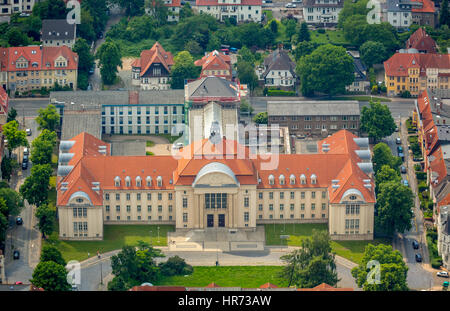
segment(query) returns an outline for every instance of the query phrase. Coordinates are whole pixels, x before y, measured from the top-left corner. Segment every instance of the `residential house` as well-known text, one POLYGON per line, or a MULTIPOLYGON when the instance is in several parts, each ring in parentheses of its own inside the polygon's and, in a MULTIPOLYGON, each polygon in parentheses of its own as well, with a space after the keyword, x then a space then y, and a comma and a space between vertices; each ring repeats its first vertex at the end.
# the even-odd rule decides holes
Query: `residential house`
MULTIPOLYGON (((2 161, 5 148, 4 139, 2 128, 3 125, 6 124, 8 112, 9 103, 9 99, 8 95, 4 89, 0 85, 0 165, 2 161)), ((1 176, 0 174, 0 178, 1 180, 1 176)))
POLYGON ((209 76, 213 76, 222 77, 230 81, 232 80, 232 71, 231 60, 230 56, 224 54, 215 50, 206 54, 200 59, 193 63, 197 66, 201 66, 202 68, 200 78, 203 78, 209 76))
POLYGON ((0 64, 1 62, 0 74, 7 72, 7 81, 3 81, 7 89, 13 92, 25 93, 33 90, 37 90, 43 87, 52 88, 56 83, 60 86, 68 86, 76 91, 77 85, 78 61, 78 55, 65 45, 57 47, 50 47, 34 46, 18 47, 0 48, 0 64))
POLYGON ((412 0, 414 3, 411 10, 412 14, 412 23, 424 26, 430 26, 434 28, 438 22, 438 13, 435 7, 435 3, 431 0, 412 0))
POLYGON ((41 39, 43 46, 59 46, 66 45, 71 49, 75 43, 76 37, 76 24, 69 24, 66 19, 61 19, 59 20, 43 20, 42 23, 41 39))
POLYGON ((438 53, 438 50, 436 42, 432 39, 432 37, 427 34, 425 29, 423 28, 419 28, 412 34, 406 42, 406 49, 415 49, 420 53, 438 53))
MULTIPOLYGON (((179 20, 179 16, 181 8, 181 0, 163 0, 163 4, 167 7, 168 11, 167 21, 170 22, 178 22, 179 20)), ((146 14, 152 15, 152 9, 146 6, 145 10, 146 14)))
POLYGON ((321 26, 329 26, 336 25, 338 22, 339 13, 342 9, 344 4, 344 0, 303 0, 303 14, 305 22, 309 24, 321 26))
POLYGON ((437 226, 438 236, 438 252, 442 259, 443 264, 441 265, 446 269, 450 269, 450 218, 449 209, 448 205, 441 208, 440 213, 438 216, 437 226))
POLYGON ((351 131, 353 134, 358 135, 360 123, 360 109, 357 101, 268 101, 267 105, 268 121, 269 126, 277 124, 281 127, 288 127, 291 134, 306 136, 324 137, 344 129, 351 131))
POLYGON ((31 14, 35 3, 36 2, 38 2, 34 0, 1 0, 0 3, 0 15, 10 15, 18 13, 27 13, 31 14))
POLYGON ((354 65, 354 72, 355 78, 351 85, 345 87, 348 92, 354 92, 358 93, 360 92, 367 93, 370 89, 370 82, 368 78, 367 72, 367 68, 361 60, 360 55, 358 51, 346 51, 352 57, 354 65))
POLYGON ((140 58, 136 59, 132 64, 132 85, 139 86, 141 90, 168 90, 170 87, 170 76, 171 68, 174 63, 172 53, 166 52, 159 42, 156 42, 150 50, 143 50, 141 53, 140 58))
POLYGON ((262 18, 262 0, 196 0, 196 5, 192 8, 196 10, 200 13, 208 14, 214 16, 217 20, 222 21, 226 19, 234 19, 238 23, 248 21, 261 22, 262 18))
POLYGON ((429 0, 390 0, 385 3, 384 21, 388 22, 393 26, 399 29, 407 29, 411 24, 426 25, 433 27, 437 24, 437 13, 433 1, 429 0))
POLYGON ((401 53, 397 52, 388 60, 384 62, 385 76, 385 84, 387 88, 387 92, 388 96, 395 96, 405 91, 409 91, 411 95, 416 97, 422 92, 427 89, 450 89, 450 54, 439 54, 401 53))
MULTIPOLYGON (((209 227, 224 233, 219 238, 226 237, 219 246, 227 251, 264 249, 264 235, 257 227, 262 224, 306 223, 319 223, 328 224, 328 231, 332 239, 345 240, 373 240, 375 193, 368 139, 358 137, 346 130, 342 130, 316 143, 318 152, 311 154, 276 154, 278 166, 271 168, 267 166, 267 158, 252 154, 249 149, 232 140, 221 138, 216 141, 205 139, 195 142, 176 151, 174 155, 162 156, 111 156, 110 145, 85 133, 61 142, 57 182, 57 204, 59 224, 59 238, 70 240, 102 240, 104 224, 173 224, 176 231, 169 234, 167 245, 172 245, 175 240, 177 249, 203 250, 211 247, 206 243, 194 243, 191 239, 209 227), (262 239, 255 243, 252 239, 235 241, 240 237, 252 237, 262 233, 262 239)), ((217 237, 204 236, 217 249, 217 237)))
POLYGON ((291 90, 295 88, 296 80, 296 75, 295 70, 296 64, 292 61, 290 57, 286 51, 282 49, 277 49, 264 59, 263 66, 256 69, 257 76, 260 81, 264 81, 264 85, 267 87, 274 87, 283 89, 287 90, 291 90))

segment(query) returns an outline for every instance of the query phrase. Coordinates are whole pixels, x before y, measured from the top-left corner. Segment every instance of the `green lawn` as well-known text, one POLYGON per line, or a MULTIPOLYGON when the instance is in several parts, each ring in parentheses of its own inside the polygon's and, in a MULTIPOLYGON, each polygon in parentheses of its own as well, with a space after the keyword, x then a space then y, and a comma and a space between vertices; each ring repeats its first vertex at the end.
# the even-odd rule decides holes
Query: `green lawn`
MULTIPOLYGON (((327 231, 327 224, 297 224, 275 225, 271 224, 269 225, 265 225, 266 243, 268 245, 301 246, 301 240, 312 235, 312 230, 314 229, 327 231), (280 235, 288 235, 290 236, 288 240, 280 239, 280 235)), ((352 261, 358 264, 362 261, 365 246, 370 243, 376 245, 381 244, 391 244, 391 241, 387 239, 377 239, 369 241, 331 241, 332 249, 336 254, 352 261)))
POLYGON ((168 143, 172 143, 181 137, 182 136, 173 136, 170 134, 155 134, 153 135, 159 136, 165 138, 170 142, 168 143))
POLYGON ((148 140, 147 142, 146 140, 146 147, 151 147, 155 146, 155 143, 152 141, 148 140))
POLYGON ((265 12, 267 20, 268 21, 269 21, 273 19, 273 14, 271 10, 263 10, 263 15, 265 12))
POLYGON ((283 267, 279 266, 217 266, 195 266, 193 274, 188 276, 176 276, 163 279, 158 285, 176 285, 190 287, 204 287, 213 282, 223 287, 234 287, 256 288, 268 282, 276 285, 280 287, 286 287, 288 282, 278 277, 278 275, 283 267))
POLYGON ((53 238, 48 241, 50 243, 54 243, 61 252, 66 261, 73 260, 81 261, 87 259, 89 252, 89 257, 95 256, 98 250, 102 253, 114 250, 120 249, 125 245, 137 245, 138 240, 142 240, 155 246, 167 246, 167 232, 174 231, 174 226, 170 225, 159 225, 159 239, 158 239, 157 225, 104 225, 104 241, 64 241, 53 238))
POLYGON ((312 31, 310 31, 311 37, 311 41, 314 42, 324 44, 331 43, 329 44, 340 45, 348 45, 349 43, 345 38, 342 30, 326 30, 324 34, 320 33, 316 30, 312 31))

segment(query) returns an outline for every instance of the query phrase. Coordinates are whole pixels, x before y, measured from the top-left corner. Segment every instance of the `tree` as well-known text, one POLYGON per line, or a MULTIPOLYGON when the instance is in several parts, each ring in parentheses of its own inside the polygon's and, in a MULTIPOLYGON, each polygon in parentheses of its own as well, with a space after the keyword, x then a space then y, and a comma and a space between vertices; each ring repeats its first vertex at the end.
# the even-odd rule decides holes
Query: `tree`
POLYGON ((379 189, 378 193, 376 206, 377 214, 375 217, 375 231, 392 237, 396 231, 402 233, 411 228, 411 221, 413 217, 412 207, 414 207, 413 194, 410 188, 394 181, 389 181, 379 185, 379 189))
POLYGON ((56 263, 65 267, 66 266, 66 262, 63 258, 63 257, 60 251, 53 245, 48 244, 44 244, 42 248, 41 253, 40 260, 41 262, 52 261, 56 263))
POLYGON ((160 0, 146 0, 145 2, 145 6, 148 10, 149 14, 153 17, 154 17, 157 22, 157 26, 160 26, 166 24, 167 22, 168 15, 171 14, 167 6, 165 6, 164 2, 160 0))
POLYGON ((351 272, 358 286, 365 291, 405 291, 409 290, 407 284, 407 276, 408 268, 401 254, 398 250, 393 250, 391 245, 380 244, 376 246, 368 244, 365 249, 362 261, 358 267, 353 268, 351 272), (379 271, 375 264, 379 263, 379 271), (379 281, 376 280, 377 276, 379 277, 379 281))
POLYGON ((306 22, 302 22, 300 28, 298 38, 298 42, 308 41, 312 40, 310 38, 310 34, 307 23, 306 22))
POLYGON ((237 55, 237 62, 247 62, 252 64, 255 63, 256 59, 255 60, 255 55, 250 49, 245 46, 243 46, 239 51, 237 55))
POLYGON ((194 15, 192 8, 189 2, 187 2, 181 7, 179 15, 180 19, 181 20, 185 19, 194 15))
POLYGON ((187 79, 195 79, 198 75, 198 68, 194 65, 194 61, 192 55, 187 51, 180 51, 174 58, 174 64, 171 71, 171 81, 170 81, 172 89, 184 89, 184 81, 187 79))
POLYGON ((398 171, 398 169, 401 163, 401 159, 399 157, 393 156, 391 150, 387 144, 383 143, 379 143, 373 147, 373 155, 372 160, 375 174, 379 174, 378 173, 384 165, 388 165, 388 166, 396 171, 398 171))
POLYGON ((30 281, 35 287, 42 288, 46 291, 67 291, 71 289, 71 285, 67 281, 67 271, 65 267, 55 262, 51 261, 45 261, 39 263, 34 270, 30 281))
POLYGON ((382 105, 380 102, 372 101, 370 103, 370 107, 364 106, 361 110, 360 129, 365 132, 376 142, 383 138, 391 135, 396 129, 396 125, 389 109, 386 105, 382 105))
POLYGON ((40 205, 47 200, 49 188, 49 179, 52 174, 52 169, 50 164, 38 165, 33 165, 31 169, 31 175, 25 179, 24 183, 20 187, 20 192, 23 198, 27 200, 29 204, 40 206, 40 205))
POLYGON ((118 66, 122 67, 121 53, 118 45, 112 41, 108 40, 101 45, 96 54, 96 58, 99 59, 99 66, 102 78, 103 84, 110 85, 114 84, 117 78, 118 66))
POLYGON ((386 59, 386 49, 382 42, 378 42, 370 41, 366 41, 360 48, 361 58, 364 63, 369 67, 371 67, 375 64, 376 64, 380 63, 386 59))
POLYGON ((392 168, 388 165, 383 165, 379 171, 377 173, 375 177, 376 192, 378 195, 380 185, 386 182, 392 181, 398 183, 402 182, 401 181, 401 177, 398 171, 392 168))
POLYGON ((450 16, 448 4, 448 0, 443 0, 441 4, 441 6, 439 18, 439 22, 440 26, 446 25, 450 27, 450 16))
POLYGON ((18 130, 19 125, 17 121, 13 120, 3 125, 3 133, 5 137, 8 141, 8 149, 10 152, 10 158, 12 155, 12 151, 20 146, 28 146, 28 142, 26 138, 26 132, 23 130, 18 130))
POLYGON ((33 12, 32 15, 40 17, 41 20, 48 19, 65 19, 67 15, 68 11, 65 4, 63 0, 47 0, 45 1, 36 3, 33 8, 33 12))
POLYGON ((154 283, 160 279, 160 270, 155 261, 155 258, 163 256, 160 250, 152 248, 147 244, 139 240, 139 245, 137 248, 130 246, 124 246, 121 252, 116 255, 111 257, 112 274, 114 275, 113 281, 108 284, 108 290, 121 290, 128 289, 134 286, 147 282, 154 283))
POLYGON ((313 236, 302 240, 301 244, 301 248, 281 257, 281 260, 286 263, 280 276, 288 280, 288 286, 295 285, 301 288, 311 288, 319 285, 325 283, 332 286, 336 286, 339 280, 337 274, 335 260, 335 256, 331 251, 331 241, 327 231, 319 231, 313 230, 313 236))
POLYGON ((56 131, 60 123, 60 116, 56 109, 53 105, 49 104, 46 108, 40 108, 38 111, 38 116, 35 121, 39 124, 38 129, 42 130, 46 129, 52 132, 52 131, 56 131))
POLYGON ((253 121, 257 124, 267 124, 268 122, 268 116, 267 112, 260 112, 262 113, 258 113, 253 119, 253 121))
POLYGON ((161 274, 165 276, 186 275, 192 274, 193 270, 193 267, 187 264, 184 259, 176 255, 176 256, 171 257, 164 263, 160 263, 159 266, 161 270, 161 274))
POLYGON ((54 231, 54 226, 56 214, 56 209, 49 204, 40 204, 36 210, 36 216, 39 222, 38 223, 39 230, 40 230, 44 239, 54 231))
POLYGON ((7 119, 7 123, 16 119, 17 115, 17 111, 12 106, 8 113, 7 119))
POLYGON ((19 193, 8 187, 6 188, 1 188, 0 191, 0 198, 4 198, 7 209, 7 215, 11 215, 14 216, 19 215, 23 206, 23 199, 20 195, 19 193))
POLYGON ((237 67, 238 77, 241 83, 246 84, 250 90, 251 91, 257 86, 258 82, 258 78, 256 75, 254 67, 252 63, 242 61, 237 63, 237 67))
POLYGON ((278 24, 276 20, 275 19, 273 20, 269 23, 270 30, 276 35, 278 32, 278 24))
POLYGON ((338 24, 339 28, 343 28, 343 23, 348 19, 352 19, 356 16, 362 16, 366 17, 368 12, 369 12, 369 9, 367 9, 367 4, 368 0, 359 0, 357 1, 345 1, 342 9, 339 13, 338 24))
POLYGON ((345 48, 328 44, 319 47, 309 55, 302 57, 297 64, 296 72, 301 78, 301 87, 303 95, 307 96, 312 94, 316 91, 331 95, 337 94, 345 91, 345 87, 354 81, 354 66, 352 57, 347 54, 345 48))
POLYGON ((297 62, 299 61, 301 57, 311 54, 320 44, 314 43, 310 41, 303 41, 299 43, 298 43, 294 51, 293 51, 295 59, 297 62))
POLYGON ((51 132, 45 128, 37 138, 33 140, 32 144, 31 153, 31 161, 35 164, 51 164, 52 158, 53 150, 56 145, 56 132, 51 132))
POLYGON ((91 68, 93 67, 94 63, 94 57, 90 52, 90 48, 86 40, 82 38, 78 38, 75 43, 73 47, 73 51, 77 53, 79 58, 78 67, 79 73, 82 72, 88 73, 91 68))
POLYGON ((4 199, 5 198, 0 197, 0 242, 4 241, 6 236, 6 232, 8 228, 8 221, 7 217, 8 215, 4 213, 7 209, 6 203, 4 199))
POLYGON ((110 0, 110 2, 115 4, 124 9, 127 16, 133 16, 142 15, 144 12, 145 3, 144 0, 110 0))
POLYGON ((8 40, 9 45, 14 47, 19 46, 26 46, 30 44, 32 40, 23 32, 17 27, 11 27, 6 34, 7 42, 8 40))
POLYGON ((246 99, 242 99, 241 101, 240 108, 240 112, 243 113, 249 113, 251 115, 253 113, 254 109, 248 102, 246 99))
POLYGON ((287 37, 290 42, 292 38, 296 33, 296 30, 297 24, 296 20, 292 19, 288 19, 285 26, 286 27, 285 29, 286 37, 287 37))
POLYGON ((7 180, 9 181, 13 170, 17 168, 18 166, 18 164, 16 160, 9 157, 4 156, 1 163, 1 170, 2 178, 7 180))

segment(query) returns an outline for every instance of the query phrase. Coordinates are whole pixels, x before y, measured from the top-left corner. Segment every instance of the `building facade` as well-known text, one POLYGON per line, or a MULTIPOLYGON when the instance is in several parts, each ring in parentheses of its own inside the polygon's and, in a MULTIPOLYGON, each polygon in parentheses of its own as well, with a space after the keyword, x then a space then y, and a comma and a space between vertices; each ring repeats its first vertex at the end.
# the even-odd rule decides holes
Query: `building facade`
MULTIPOLYGON (((7 123, 7 119, 9 104, 9 99, 8 95, 4 89, 0 85, 0 165, 3 158, 4 151, 5 149, 5 145, 2 127, 3 127, 3 125, 7 123)), ((1 180, 1 175, 0 178, 1 180)))
POLYGON ((234 19, 238 23, 248 21, 261 22, 262 18, 262 0, 196 0, 196 4, 193 8, 197 10, 200 13, 208 14, 214 16, 217 20, 222 21, 226 19, 234 19))
POLYGON ((385 76, 385 84, 387 88, 387 92, 388 96, 393 96, 401 94, 402 92, 409 91, 411 95, 417 97, 419 94, 427 89, 441 89, 445 90, 450 88, 450 54, 437 54, 405 53, 396 53, 388 60, 384 62, 385 76))
POLYGON ((374 185, 367 138, 359 138, 347 131, 343 130, 318 142, 318 154, 303 154, 275 155, 278 163, 275 167, 267 166, 267 159, 250 153, 249 149, 233 141, 224 138, 214 142, 209 139, 197 141, 179 150, 172 156, 110 156, 110 146, 88 134, 82 133, 70 140, 61 142, 58 171, 57 202, 59 221, 59 234, 61 239, 86 240, 103 239, 103 224, 172 224, 179 231, 210 229, 255 230, 257 225, 272 223, 327 223, 332 239, 359 240, 373 239, 374 206, 375 202, 374 185))
POLYGON ((5 72, 8 80, 3 82, 4 86, 6 83, 6 89, 15 92, 23 93, 34 90, 41 89, 42 87, 53 88, 56 82, 59 86, 68 86, 76 91, 77 85, 78 61, 78 53, 72 52, 68 46, 52 47, 26 46, 28 47, 20 47, 0 48, 0 75, 5 72))
POLYGON ((426 32, 424 28, 419 28, 414 32, 406 42, 406 49, 415 49, 420 53, 438 53, 438 48, 436 43, 426 32))
POLYGON ((65 18, 60 20, 43 20, 42 22, 41 41, 44 46, 49 46, 56 47, 64 45, 69 46, 67 47, 72 48, 75 43, 76 37, 76 24, 69 24, 65 18))
POLYGON ((292 61, 287 52, 281 49, 276 49, 278 50, 273 51, 270 55, 266 57, 263 63, 263 66, 257 69, 256 72, 259 80, 263 80, 266 87, 275 87, 290 90, 294 89, 296 84, 296 79, 295 68, 296 64, 292 61))
POLYGON ((288 127, 291 134, 302 136, 307 136, 324 137, 344 129, 350 131, 356 135, 359 133, 360 119, 360 113, 358 101, 268 101, 267 105, 268 119, 268 125, 271 126, 277 124, 281 127, 288 127))
MULTIPOLYGON (((178 22, 179 20, 179 16, 181 8, 181 0, 163 0, 163 4, 167 7, 168 11, 167 21, 170 22, 178 22)), ((153 14, 152 8, 146 7, 145 9, 145 13, 151 15, 153 14)))
POLYGON ((0 15, 10 15, 18 13, 32 13, 32 11, 34 6, 35 0, 2 0, 0 3, 0 15))
POLYGON ((351 92, 359 93, 361 92, 365 93, 370 91, 370 82, 367 76, 367 68, 361 60, 360 56, 358 51, 346 51, 352 57, 354 65, 354 72, 355 78, 351 85, 346 86, 346 91, 351 92))
POLYGON ((437 11, 435 8, 434 2, 430 0, 391 0, 385 2, 384 20, 388 22, 393 26, 399 29, 407 29, 412 24, 435 27, 437 22, 437 11))
POLYGON ((338 22, 339 13, 342 9, 344 4, 344 0, 305 0, 303 3, 303 14, 305 22, 309 24, 318 25, 329 25, 327 26, 336 25, 338 22))
POLYGON ((140 58, 136 59, 132 64, 132 85, 140 87, 141 90, 168 90, 170 87, 170 76, 171 68, 174 63, 172 54, 170 52, 166 52, 162 46, 157 41, 150 50, 145 50, 141 52, 140 58))
POLYGON ((195 61, 194 64, 202 67, 200 78, 208 77, 209 76, 213 76, 222 77, 230 81, 232 80, 232 71, 231 60, 230 56, 224 54, 216 50, 207 53, 200 59, 195 61))

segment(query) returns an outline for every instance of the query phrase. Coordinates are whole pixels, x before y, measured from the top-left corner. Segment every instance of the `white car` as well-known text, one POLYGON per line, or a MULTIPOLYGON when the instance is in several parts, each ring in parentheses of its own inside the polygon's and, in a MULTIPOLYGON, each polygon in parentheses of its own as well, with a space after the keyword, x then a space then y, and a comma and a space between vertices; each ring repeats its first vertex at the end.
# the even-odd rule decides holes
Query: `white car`
POLYGON ((440 271, 435 274, 439 277, 442 277, 449 278, 449 276, 448 272, 444 271, 440 271))
POLYGON ((32 130, 29 128, 27 128, 26 131, 27 136, 31 136, 32 134, 32 130))
POLYGON ((288 3, 284 6, 287 8, 293 8, 293 4, 292 3, 288 3))

